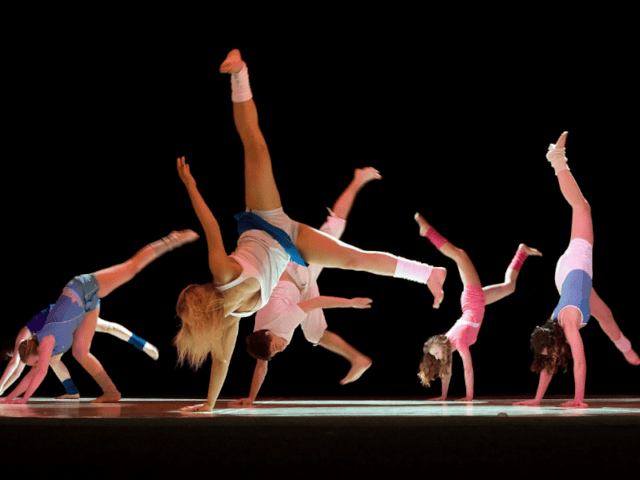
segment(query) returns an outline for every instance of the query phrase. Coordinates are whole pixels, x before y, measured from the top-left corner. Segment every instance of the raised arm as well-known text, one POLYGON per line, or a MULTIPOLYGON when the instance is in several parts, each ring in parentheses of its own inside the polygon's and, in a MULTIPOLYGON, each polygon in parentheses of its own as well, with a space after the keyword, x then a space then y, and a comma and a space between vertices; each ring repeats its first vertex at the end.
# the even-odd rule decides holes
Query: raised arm
POLYGON ((346 220, 350 212, 358 192, 370 181, 382 178, 377 170, 372 167, 366 167, 364 168, 356 169, 352 180, 345 190, 341 194, 335 202, 332 210, 335 215, 345 220, 346 220))
POLYGON ((217 221, 208 207, 197 188, 195 180, 191 174, 189 166, 185 161, 185 157, 177 158, 177 166, 179 175, 185 186, 189 195, 193 208, 205 232, 208 247, 209 265, 216 283, 220 284, 227 283, 237 277, 240 273, 241 267, 235 262, 230 260, 224 247, 220 229, 217 221))
POLYGON ((53 349, 55 345, 55 338, 51 335, 47 335, 40 343, 38 350, 38 358, 35 364, 29 372, 12 392, 5 399, 4 403, 13 403, 22 404, 26 403, 40 385, 46 376, 51 359, 53 349), (20 400, 13 400, 23 393, 25 393, 20 400))
POLYGON ((28 328, 24 327, 19 331, 14 344, 14 348, 11 360, 9 361, 1 378, 0 379, 0 395, 2 395, 19 377, 23 371, 25 366, 24 362, 21 361, 18 351, 21 342, 30 338, 32 334, 28 328))
POLYGON ((227 375, 230 361, 236 342, 238 333, 239 321, 234 321, 224 332, 222 337, 223 349, 223 358, 214 357, 212 360, 211 372, 206 403, 182 408, 180 411, 187 412, 211 412, 214 408, 221 389, 227 375))

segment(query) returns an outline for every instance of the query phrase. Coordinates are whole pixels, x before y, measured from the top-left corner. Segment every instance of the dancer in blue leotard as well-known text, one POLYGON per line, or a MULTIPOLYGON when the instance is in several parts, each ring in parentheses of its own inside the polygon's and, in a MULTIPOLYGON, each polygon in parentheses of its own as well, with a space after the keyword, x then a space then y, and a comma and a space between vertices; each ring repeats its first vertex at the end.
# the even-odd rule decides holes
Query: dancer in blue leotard
POLYGON ((91 274, 74 277, 64 288, 57 302, 49 310, 43 323, 35 321, 30 326, 35 329, 31 338, 21 341, 18 347, 20 361, 32 367, 28 373, 6 398, 3 403, 26 403, 36 390, 44 378, 53 359, 59 360, 60 355, 71 349, 73 356, 94 379, 102 389, 103 395, 97 398, 95 403, 118 401, 122 396, 96 357, 91 354, 90 345, 97 326, 101 299, 131 279, 151 262, 167 252, 197 239, 198 235, 190 229, 178 232, 174 232, 160 240, 146 246, 124 263, 91 274), (15 400, 21 394, 22 398, 15 400))
POLYGON ((572 208, 572 224, 570 245, 567 250, 559 260, 556 269, 556 285, 561 296, 560 300, 551 317, 545 324, 536 328, 531 337, 531 347, 536 355, 531 370, 540 374, 538 389, 534 399, 516 403, 516 405, 539 405, 554 374, 561 368, 566 370, 568 361, 572 356, 574 364, 575 395, 573 400, 563 403, 562 406, 583 408, 588 406, 584 401, 586 374, 586 363, 583 344, 579 330, 586 325, 591 314, 595 317, 601 327, 622 353, 628 362, 634 365, 640 365, 640 359, 620 330, 609 308, 600 298, 592 287, 593 272, 592 267, 593 226, 590 207, 580 190, 567 165, 565 154, 566 132, 559 137, 558 143, 550 146, 547 158, 555 170, 561 191, 563 195, 572 208))

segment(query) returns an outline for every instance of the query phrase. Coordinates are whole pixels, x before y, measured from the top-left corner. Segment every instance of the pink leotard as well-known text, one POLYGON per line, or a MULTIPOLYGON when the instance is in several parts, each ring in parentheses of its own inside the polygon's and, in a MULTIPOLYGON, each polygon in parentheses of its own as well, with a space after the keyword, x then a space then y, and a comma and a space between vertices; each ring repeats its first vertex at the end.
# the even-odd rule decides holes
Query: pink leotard
POLYGON ((445 334, 454 348, 457 350, 466 350, 476 342, 480 326, 483 319, 485 307, 484 297, 482 287, 475 285, 469 285, 465 287, 461 297, 461 304, 463 315, 456 322, 452 328, 445 334))

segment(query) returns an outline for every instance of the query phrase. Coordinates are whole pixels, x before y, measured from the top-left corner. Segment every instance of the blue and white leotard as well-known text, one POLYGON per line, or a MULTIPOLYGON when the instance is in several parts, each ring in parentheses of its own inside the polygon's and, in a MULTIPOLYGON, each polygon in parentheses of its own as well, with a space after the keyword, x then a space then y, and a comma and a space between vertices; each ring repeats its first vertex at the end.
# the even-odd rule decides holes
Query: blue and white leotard
POLYGON ((552 318, 557 319, 563 310, 570 307, 577 308, 581 314, 581 327, 586 325, 590 316, 590 297, 592 286, 593 269, 592 264, 592 245, 584 239, 575 238, 570 243, 568 248, 558 261, 556 268, 555 279, 557 288, 561 296, 558 304, 554 310, 552 318))

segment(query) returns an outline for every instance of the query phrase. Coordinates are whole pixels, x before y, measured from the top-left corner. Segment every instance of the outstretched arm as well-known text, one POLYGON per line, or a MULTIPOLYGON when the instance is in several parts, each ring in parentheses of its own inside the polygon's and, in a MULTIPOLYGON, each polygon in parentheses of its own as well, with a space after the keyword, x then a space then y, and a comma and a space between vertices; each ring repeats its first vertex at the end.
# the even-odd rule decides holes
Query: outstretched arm
POLYGON ((38 359, 35 365, 12 392, 5 399, 4 403, 14 403, 23 404, 27 402, 45 378, 48 370, 51 359, 53 349, 55 345, 55 340, 53 336, 49 335, 40 341, 38 359), (23 397, 19 400, 13 400, 17 397, 23 393, 23 397))
POLYGON ((207 397, 207 403, 183 408, 179 411, 188 412, 211 412, 214 408, 221 389, 227 376, 229 365, 236 341, 238 333, 239 321, 234 321, 223 334, 222 343, 223 341, 223 358, 214 357, 212 360, 212 365, 207 397))
POLYGON ((197 188, 195 180, 191 174, 189 166, 185 160, 185 156, 177 159, 177 166, 179 175, 187 190, 194 210, 205 232, 208 247, 209 263, 210 269, 217 284, 227 283, 237 277, 240 273, 240 267, 234 262, 230 260, 225 250, 219 225, 197 188))
POLYGON ((240 399, 229 404, 230 407, 234 408, 248 406, 253 404, 262 385, 266 376, 268 369, 268 361, 261 360, 257 360, 252 379, 249 397, 240 399))
POLYGON ((30 338, 32 334, 28 328, 24 327, 19 331, 14 344, 14 348, 11 360, 9 361, 1 378, 0 379, 0 395, 2 395, 19 377, 24 369, 25 365, 21 360, 18 352, 21 342, 30 338))
POLYGON ((356 197, 360 190, 368 183, 373 180, 381 179, 382 178, 377 170, 372 167, 366 167, 364 168, 356 169, 352 180, 345 190, 341 194, 335 202, 332 210, 335 215, 345 220, 346 220, 350 212, 356 197))
POLYGON ((319 308, 325 309, 328 308, 355 308, 360 309, 371 308, 371 304, 372 300, 368 298, 360 298, 358 297, 350 299, 338 297, 318 296, 298 303, 298 306, 306 313, 319 308))

